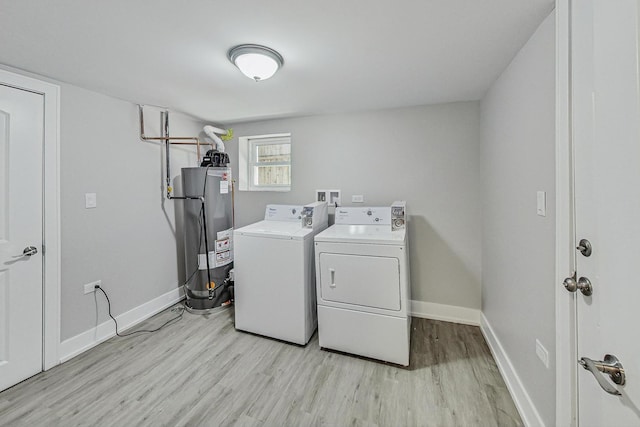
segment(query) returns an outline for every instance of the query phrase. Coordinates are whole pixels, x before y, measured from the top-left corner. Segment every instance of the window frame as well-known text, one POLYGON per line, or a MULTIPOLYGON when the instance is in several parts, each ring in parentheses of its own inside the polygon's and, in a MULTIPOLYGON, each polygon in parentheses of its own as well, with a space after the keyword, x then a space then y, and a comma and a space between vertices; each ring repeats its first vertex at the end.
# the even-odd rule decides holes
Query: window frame
POLYGON ((239 189, 242 191, 290 191, 292 183, 292 173, 293 163, 292 159, 293 149, 290 132, 281 134, 274 134, 239 137, 239 189), (290 184, 261 185, 255 183, 255 172, 256 168, 261 166, 289 166, 289 178, 290 184), (257 148, 261 145, 274 145, 276 144, 288 144, 290 148, 290 158, 289 162, 257 162, 257 148))

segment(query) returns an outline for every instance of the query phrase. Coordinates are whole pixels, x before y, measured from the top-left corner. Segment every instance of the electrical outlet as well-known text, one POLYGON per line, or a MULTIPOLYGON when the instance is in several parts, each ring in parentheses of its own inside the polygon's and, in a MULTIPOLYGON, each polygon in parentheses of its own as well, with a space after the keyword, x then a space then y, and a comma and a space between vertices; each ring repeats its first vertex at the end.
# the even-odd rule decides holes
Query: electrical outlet
POLYGON ((337 189, 333 190, 328 190, 328 200, 329 206, 333 206, 336 207, 341 206, 341 190, 337 189))
POLYGON ((96 291, 96 286, 101 286, 101 280, 98 280, 84 285, 84 294, 88 294, 96 291))
POLYGON ((316 201, 324 202, 325 201, 327 202, 329 207, 341 206, 341 190, 337 189, 333 189, 331 190, 316 190, 315 192, 316 196, 315 197, 316 201))
POLYGON ((549 368, 549 357, 548 352, 545 348, 540 342, 540 341, 536 339, 536 354, 538 357, 542 362, 546 368, 549 368))
POLYGON ((322 202, 327 201, 328 203, 327 196, 327 190, 316 190, 316 201, 322 202))
POLYGON ((362 195, 352 195, 352 203, 364 203, 364 196, 362 195))

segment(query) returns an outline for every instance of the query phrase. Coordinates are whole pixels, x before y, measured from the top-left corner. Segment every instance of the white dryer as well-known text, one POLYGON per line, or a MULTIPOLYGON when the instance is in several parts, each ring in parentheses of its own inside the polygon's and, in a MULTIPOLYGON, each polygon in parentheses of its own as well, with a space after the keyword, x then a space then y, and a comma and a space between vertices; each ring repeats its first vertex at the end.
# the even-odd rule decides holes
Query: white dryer
POLYGON ((317 327, 314 260, 313 253, 313 238, 319 232, 328 227, 328 211, 326 202, 318 202, 304 206, 282 205, 268 205, 265 212, 265 220, 234 230, 235 325, 238 329, 302 345, 307 343, 317 327))
POLYGON ((410 296, 409 262, 405 212, 406 203, 395 201, 392 207, 364 207, 360 208, 342 207, 336 209, 335 224, 315 237, 316 284, 318 307, 318 330, 320 347, 336 350, 408 366, 409 362, 411 316, 408 312, 410 296))

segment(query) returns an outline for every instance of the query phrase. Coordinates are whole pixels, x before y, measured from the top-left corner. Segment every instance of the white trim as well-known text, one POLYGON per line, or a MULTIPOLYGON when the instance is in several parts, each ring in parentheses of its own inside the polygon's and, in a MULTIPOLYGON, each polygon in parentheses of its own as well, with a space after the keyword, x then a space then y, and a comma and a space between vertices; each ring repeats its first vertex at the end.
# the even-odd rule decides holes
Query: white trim
POLYGON ((60 208, 59 204, 60 194, 59 179, 60 101, 60 88, 56 85, 0 69, 0 82, 7 85, 44 95, 44 184, 43 188, 44 218, 44 233, 43 242, 45 248, 43 264, 43 370, 47 370, 59 363, 58 357, 60 338, 60 253, 60 208))
POLYGON ((410 300, 410 315, 416 317, 438 320, 456 323, 472 325, 476 326, 480 325, 480 319, 481 313, 479 309, 475 309, 421 301, 410 300))
POLYGON ((239 137, 238 140, 238 189, 241 191, 248 191, 249 176, 248 172, 249 158, 249 137, 239 137))
POLYGON ((575 267, 575 251, 572 244, 574 240, 572 178, 573 180, 572 150, 571 99, 571 0, 556 0, 556 182, 556 238, 555 247, 556 251, 555 270, 556 284, 555 307, 556 321, 555 325, 556 337, 556 425, 571 426, 577 425, 577 382, 575 305, 575 294, 568 293, 560 285, 566 276, 570 276, 575 267))
POLYGON ((480 327, 482 332, 504 380, 521 417, 525 426, 543 426, 545 425, 533 402, 528 394, 514 368, 507 354, 485 316, 482 313, 480 327))
MULTIPOLYGON (((78 355, 115 336, 115 325, 112 319, 108 320, 88 330, 62 342, 60 346, 60 363, 65 362, 78 355)), ((116 317, 119 325, 120 332, 132 327, 160 312, 180 301, 185 297, 182 288, 177 288, 150 301, 132 309, 116 317)), ((95 294, 101 302, 105 302, 103 296, 99 291, 95 294)))

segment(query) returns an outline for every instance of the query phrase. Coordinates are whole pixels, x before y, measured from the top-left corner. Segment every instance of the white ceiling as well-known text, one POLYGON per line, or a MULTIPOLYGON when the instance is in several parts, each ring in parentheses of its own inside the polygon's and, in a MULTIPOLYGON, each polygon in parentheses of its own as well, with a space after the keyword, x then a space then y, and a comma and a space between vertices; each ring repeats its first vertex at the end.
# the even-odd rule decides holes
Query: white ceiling
POLYGON ((479 99, 506 66, 553 7, 553 0, 350 0, 297 1, 293 0, 0 0, 0 63, 36 73, 133 102, 163 106, 209 121, 224 124, 256 119, 367 110, 479 99), (279 51, 285 59, 285 65, 272 79, 257 83, 243 76, 226 58, 227 49, 242 43, 263 44, 279 51))

